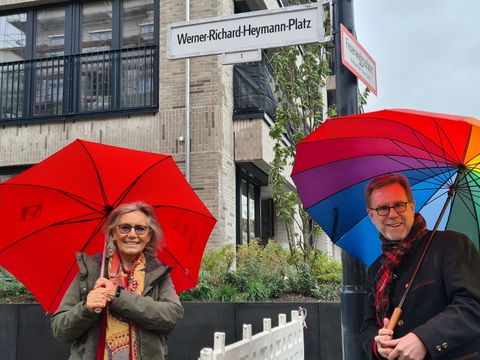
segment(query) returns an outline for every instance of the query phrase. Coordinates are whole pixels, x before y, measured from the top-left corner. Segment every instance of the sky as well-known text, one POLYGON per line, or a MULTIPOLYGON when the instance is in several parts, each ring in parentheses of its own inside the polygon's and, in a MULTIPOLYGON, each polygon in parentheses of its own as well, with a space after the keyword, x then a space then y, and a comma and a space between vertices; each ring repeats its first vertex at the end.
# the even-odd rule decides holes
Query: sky
MULTIPOLYGON (((376 62, 378 95, 370 94, 365 111, 396 108, 404 108, 474 117, 480 120, 480 0, 354 0, 354 18, 356 35, 358 40, 376 62)), ((359 81, 360 90, 364 89, 363 84, 359 81)))

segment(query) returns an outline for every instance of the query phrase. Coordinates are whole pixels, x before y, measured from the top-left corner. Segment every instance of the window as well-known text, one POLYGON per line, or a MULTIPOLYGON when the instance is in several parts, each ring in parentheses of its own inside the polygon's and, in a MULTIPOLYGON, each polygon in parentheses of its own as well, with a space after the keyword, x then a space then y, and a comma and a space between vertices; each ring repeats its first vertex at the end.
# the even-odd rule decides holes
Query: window
POLYGON ((50 119, 90 115, 97 113, 116 112, 152 111, 158 109, 158 33, 159 3, 152 0, 107 0, 102 2, 75 0, 66 4, 32 9, 21 13, 0 15, 0 83, 0 122, 16 122, 45 117, 50 119))
POLYGON ((241 200, 239 205, 240 209, 239 213, 240 215, 240 234, 239 244, 246 244, 255 238, 260 237, 259 230, 259 218, 258 214, 259 202, 259 186, 253 183, 248 179, 242 177, 240 188, 240 198, 241 200))
POLYGON ((23 108, 24 70, 24 66, 22 62, 25 57, 26 37, 26 25, 26 13, 13 14, 15 15, 0 16, 0 47, 0 119, 15 116, 23 116, 23 108))
POLYGON ((273 218, 268 217, 273 216, 273 212, 268 210, 268 201, 263 201, 262 197, 268 197, 269 190, 262 195, 262 189, 267 191, 268 180, 268 176, 264 173, 252 163, 238 163, 236 171, 237 176, 236 181, 236 204, 237 244, 246 244, 255 239, 260 239, 263 243, 273 236, 273 218))
POLYGON ((14 166, 8 166, 0 167, 0 183, 1 183, 22 172, 28 169, 28 168, 32 166, 33 165, 18 165, 14 166))

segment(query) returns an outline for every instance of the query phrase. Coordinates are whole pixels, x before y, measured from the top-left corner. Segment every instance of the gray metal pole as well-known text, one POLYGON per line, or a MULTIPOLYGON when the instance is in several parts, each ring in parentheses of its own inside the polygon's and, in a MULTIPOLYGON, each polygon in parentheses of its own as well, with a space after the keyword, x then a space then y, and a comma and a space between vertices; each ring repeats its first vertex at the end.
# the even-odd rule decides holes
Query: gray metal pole
MULTIPOLYGON (((355 360, 364 358, 359 338, 359 330, 363 321, 364 313, 364 306, 368 295, 365 287, 366 281, 366 267, 360 262, 349 254, 344 251, 342 254, 343 276, 343 285, 341 297, 342 351, 343 349, 343 359, 348 360, 355 360)), ((353 0, 333 0, 333 26, 335 49, 336 102, 337 112, 339 116, 349 115, 358 113, 357 78, 341 63, 340 24, 343 24, 350 32, 354 33, 354 21, 353 0)))
MULTIPOLYGON (((184 134, 185 172, 185 177, 188 182, 190 182, 190 58, 185 59, 185 111, 184 134)), ((185 5, 186 21, 190 21, 190 0, 186 0, 185 5)))

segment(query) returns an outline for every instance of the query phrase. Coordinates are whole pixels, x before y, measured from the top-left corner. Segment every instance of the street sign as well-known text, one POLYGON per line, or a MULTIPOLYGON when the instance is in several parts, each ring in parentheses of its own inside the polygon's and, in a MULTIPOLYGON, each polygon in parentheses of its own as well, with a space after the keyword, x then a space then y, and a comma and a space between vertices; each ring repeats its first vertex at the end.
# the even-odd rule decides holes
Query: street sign
POLYGON ((376 95, 377 95, 376 63, 370 55, 347 29, 344 25, 340 24, 341 34, 341 45, 342 63, 376 95))
POLYGON ((208 18, 168 24, 167 43, 167 58, 172 59, 187 58, 214 54, 239 53, 261 49, 325 41, 323 21, 324 17, 322 4, 314 3, 287 7, 279 9, 256 11, 228 16, 208 18))

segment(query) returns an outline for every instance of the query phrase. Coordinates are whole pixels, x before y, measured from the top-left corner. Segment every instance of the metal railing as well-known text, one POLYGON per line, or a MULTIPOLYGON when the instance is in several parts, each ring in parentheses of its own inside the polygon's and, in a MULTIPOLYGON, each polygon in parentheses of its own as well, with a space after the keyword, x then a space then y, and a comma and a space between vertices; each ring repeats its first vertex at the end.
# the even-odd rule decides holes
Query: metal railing
POLYGON ((267 59, 263 57, 261 62, 257 63, 238 64, 234 66, 234 114, 238 115, 254 113, 265 113, 274 120, 276 109, 278 105, 274 87, 273 69, 267 59))
POLYGON ((40 59, 0 63, 0 121, 59 116, 70 116, 100 112, 119 111, 133 109, 154 108, 158 106, 158 48, 154 46, 103 51, 91 53, 59 56, 40 59))

